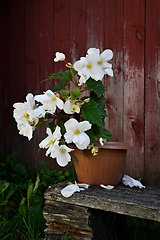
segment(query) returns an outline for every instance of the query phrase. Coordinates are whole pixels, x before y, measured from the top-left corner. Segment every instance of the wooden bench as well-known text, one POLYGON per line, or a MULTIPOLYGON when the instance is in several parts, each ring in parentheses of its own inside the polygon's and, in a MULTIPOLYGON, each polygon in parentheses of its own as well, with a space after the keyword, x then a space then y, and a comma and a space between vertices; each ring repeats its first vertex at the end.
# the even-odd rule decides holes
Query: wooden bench
MULTIPOLYGON (((71 197, 67 198, 63 197, 60 191, 68 184, 64 183, 60 183, 48 188, 44 195, 45 201, 44 216, 47 222, 47 228, 45 231, 45 240, 50 240, 61 239, 62 234, 66 231, 68 231, 68 239, 77 240, 103 239, 102 236, 103 223, 108 221, 108 223, 113 219, 115 219, 115 213, 121 218, 116 220, 122 224, 117 231, 122 231, 125 227, 125 216, 130 216, 152 220, 159 221, 160 223, 160 187, 148 186, 144 189, 134 188, 127 187, 121 184, 111 190, 107 190, 97 186, 90 186, 87 190, 74 193, 71 197)), ((123 232, 123 240, 127 238, 127 232, 125 237, 123 232)), ((105 240, 109 239, 106 231, 105 240)))

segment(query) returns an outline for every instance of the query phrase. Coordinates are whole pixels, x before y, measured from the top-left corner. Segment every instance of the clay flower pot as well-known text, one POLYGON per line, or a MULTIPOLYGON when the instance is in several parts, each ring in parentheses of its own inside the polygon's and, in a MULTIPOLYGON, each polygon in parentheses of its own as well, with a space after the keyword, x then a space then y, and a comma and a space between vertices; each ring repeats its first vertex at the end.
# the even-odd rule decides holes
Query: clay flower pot
POLYGON ((129 148, 129 144, 121 142, 108 142, 103 145, 104 146, 99 146, 99 151, 97 155, 95 156, 92 155, 89 150, 83 150, 75 149, 75 155, 78 161, 74 161, 74 164, 78 179, 79 182, 87 183, 91 185, 98 185, 102 184, 107 185, 113 185, 113 186, 117 185, 120 181, 122 177, 124 170, 126 161, 126 157, 127 149, 129 148))

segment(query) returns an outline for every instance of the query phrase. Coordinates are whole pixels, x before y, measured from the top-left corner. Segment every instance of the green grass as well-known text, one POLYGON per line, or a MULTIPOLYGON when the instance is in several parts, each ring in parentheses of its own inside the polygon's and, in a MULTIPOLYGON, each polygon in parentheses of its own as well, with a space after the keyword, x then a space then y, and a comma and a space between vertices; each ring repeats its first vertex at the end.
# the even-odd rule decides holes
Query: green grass
MULTIPOLYGON (((74 177, 74 173, 73 169, 66 172, 54 170, 49 169, 46 163, 42 161, 40 171, 37 173, 32 173, 28 172, 24 166, 18 162, 17 158, 9 155, 4 162, 0 162, 0 240, 16 240, 20 239, 25 240, 40 240, 44 239, 44 230, 46 227, 46 221, 43 216, 44 200, 43 196, 44 192, 49 186, 59 182, 66 181, 72 181, 74 177)), ((65 235, 64 235, 62 239, 66 239, 65 235)))
MULTIPOLYGON (((17 157, 11 156, 9 155, 4 162, 0 162, 0 240, 44 240, 44 230, 46 227, 46 222, 43 216, 44 200, 44 191, 51 185, 64 181, 73 181, 77 178, 73 168, 66 172, 49 169, 46 163, 42 161, 40 171, 37 173, 30 173, 23 165, 18 162, 17 157)), ((160 223, 152 221, 130 217, 127 217, 125 224, 125 230, 129 231, 130 239, 126 240, 152 240, 150 239, 159 240, 160 238, 160 223)), ((115 240, 119 240, 115 227, 115 216, 114 221, 110 221, 104 224, 104 228, 107 228, 110 234, 110 239, 115 240)), ((61 238, 61 240, 66 240, 70 225, 61 238)), ((116 224, 121 227, 121 221, 119 221, 116 224)), ((56 235, 53 239, 57 240, 56 235)), ((123 224, 122 228, 124 228, 123 224)))

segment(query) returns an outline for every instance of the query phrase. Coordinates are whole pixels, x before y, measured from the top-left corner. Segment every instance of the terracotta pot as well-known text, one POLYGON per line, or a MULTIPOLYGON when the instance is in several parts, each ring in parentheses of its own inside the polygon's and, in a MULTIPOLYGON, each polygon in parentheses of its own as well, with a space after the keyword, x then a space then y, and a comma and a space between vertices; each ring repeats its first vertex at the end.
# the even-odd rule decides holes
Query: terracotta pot
POLYGON ((121 142, 107 142, 103 146, 99 146, 99 151, 97 155, 93 156, 89 150, 83 150, 75 149, 74 153, 78 161, 74 161, 74 164, 78 179, 79 182, 87 183, 91 185, 98 185, 102 184, 107 185, 116 185, 120 182, 125 166, 127 149, 129 148, 129 144, 121 142))

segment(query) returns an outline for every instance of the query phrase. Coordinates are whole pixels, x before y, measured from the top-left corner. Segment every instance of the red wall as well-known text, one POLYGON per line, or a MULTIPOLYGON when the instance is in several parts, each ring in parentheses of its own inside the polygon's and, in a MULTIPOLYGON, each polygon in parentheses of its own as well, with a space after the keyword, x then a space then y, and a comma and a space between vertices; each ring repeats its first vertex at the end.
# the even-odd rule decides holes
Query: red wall
POLYGON ((105 83, 107 90, 107 108, 109 117, 106 123, 113 134, 116 140, 128 142, 132 145, 132 150, 129 150, 126 170, 125 172, 134 177, 140 177, 145 179, 149 183, 160 184, 160 64, 160 0, 111 0, 16 0, 0 0, 0 75, 0 124, 1 128, 0 141, 0 147, 1 161, 5 158, 8 153, 18 156, 20 160, 32 169, 37 169, 41 160, 44 159, 55 168, 57 166, 52 159, 46 159, 43 151, 38 152, 38 144, 43 136, 42 131, 37 131, 34 138, 30 142, 26 139, 18 134, 15 121, 12 116, 13 108, 13 103, 19 101, 24 101, 25 97, 28 92, 37 93, 44 90, 52 84, 51 82, 40 83, 44 78, 53 72, 59 70, 59 64, 54 64, 53 59, 56 51, 64 52, 67 56, 68 60, 73 61, 84 55, 89 47, 96 47, 101 49, 110 48, 114 51, 113 67, 115 74, 114 78, 106 78, 105 83))

